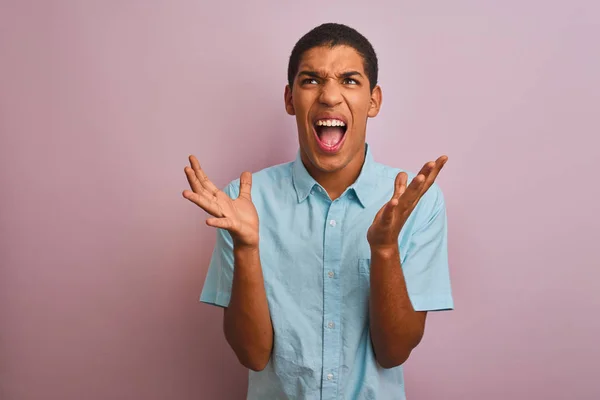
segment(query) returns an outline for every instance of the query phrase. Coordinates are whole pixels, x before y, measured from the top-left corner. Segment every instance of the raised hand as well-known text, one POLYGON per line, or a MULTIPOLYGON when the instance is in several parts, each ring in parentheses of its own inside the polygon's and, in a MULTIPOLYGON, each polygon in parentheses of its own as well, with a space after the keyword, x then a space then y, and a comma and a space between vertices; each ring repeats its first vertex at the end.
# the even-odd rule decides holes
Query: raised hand
POLYGON ((395 180, 395 186, 392 198, 380 209, 368 231, 367 238, 371 248, 384 249, 392 249, 397 248, 399 235, 403 226, 421 198, 431 186, 448 159, 448 156, 441 156, 434 162, 430 161, 424 165, 416 177, 412 180, 410 185, 406 187, 408 177, 406 173, 402 172, 398 174, 395 180))
POLYGON ((236 246, 258 247, 259 239, 259 221, 257 212, 251 198, 252 174, 248 172, 241 173, 239 197, 233 200, 225 193, 217 188, 208 178, 201 168, 197 159, 192 154, 189 158, 191 167, 186 166, 184 170, 192 190, 183 190, 183 197, 196 204, 212 216, 206 220, 206 224, 213 227, 225 229, 230 233, 236 246))

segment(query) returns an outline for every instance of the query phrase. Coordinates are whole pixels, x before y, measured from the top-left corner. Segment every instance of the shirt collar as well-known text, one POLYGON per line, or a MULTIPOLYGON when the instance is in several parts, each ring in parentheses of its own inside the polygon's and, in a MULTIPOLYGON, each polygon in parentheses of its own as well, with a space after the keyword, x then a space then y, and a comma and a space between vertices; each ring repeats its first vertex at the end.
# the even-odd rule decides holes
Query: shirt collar
MULTIPOLYGON (((365 144, 365 161, 357 180, 346 190, 354 192, 360 204, 365 208, 376 184, 376 180, 374 176, 375 172, 375 163, 368 144, 365 144)), ((302 202, 308 197, 315 185, 321 187, 308 172, 302 162, 299 150, 292 166, 292 171, 293 183, 297 194, 298 202, 302 202)))

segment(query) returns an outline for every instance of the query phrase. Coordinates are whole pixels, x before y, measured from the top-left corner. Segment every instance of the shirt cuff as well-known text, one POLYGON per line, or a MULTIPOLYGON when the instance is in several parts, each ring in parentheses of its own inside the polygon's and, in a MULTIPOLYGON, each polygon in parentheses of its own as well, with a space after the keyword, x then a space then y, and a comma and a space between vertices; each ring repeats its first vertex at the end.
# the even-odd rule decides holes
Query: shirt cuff
POLYGON ((411 302, 415 311, 437 311, 454 310, 454 303, 452 297, 444 296, 438 296, 434 297, 428 296, 410 296, 411 302))
POLYGON ((230 300, 231 294, 223 292, 202 292, 200 298, 200 302, 212 305, 223 307, 228 307, 230 300))

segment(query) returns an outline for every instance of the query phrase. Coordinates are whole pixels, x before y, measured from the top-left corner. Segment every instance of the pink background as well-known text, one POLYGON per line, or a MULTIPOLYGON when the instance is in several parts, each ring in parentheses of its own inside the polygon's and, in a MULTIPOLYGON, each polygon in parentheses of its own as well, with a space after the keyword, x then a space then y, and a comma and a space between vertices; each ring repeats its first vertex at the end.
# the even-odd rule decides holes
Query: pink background
POLYGON ((0 1, 0 400, 242 399, 248 378, 224 340, 221 329, 222 311, 198 302, 215 233, 203 225, 204 214, 180 196, 186 185, 183 169, 189 153, 197 155, 214 181, 222 186, 245 169, 254 170, 293 159, 297 146, 294 120, 283 112, 287 59, 296 40, 313 26, 328 20, 347 23, 367 35, 379 53, 384 100, 381 115, 370 122, 368 139, 378 161, 413 170, 444 152, 451 158, 439 180, 446 196, 449 216, 451 272, 457 310, 429 315, 425 338, 405 366, 409 399, 479 400, 530 399, 592 400, 600 398, 599 364, 600 356, 599 192, 597 180, 600 89, 599 4, 593 1, 496 1, 362 2, 198 1, 0 1))

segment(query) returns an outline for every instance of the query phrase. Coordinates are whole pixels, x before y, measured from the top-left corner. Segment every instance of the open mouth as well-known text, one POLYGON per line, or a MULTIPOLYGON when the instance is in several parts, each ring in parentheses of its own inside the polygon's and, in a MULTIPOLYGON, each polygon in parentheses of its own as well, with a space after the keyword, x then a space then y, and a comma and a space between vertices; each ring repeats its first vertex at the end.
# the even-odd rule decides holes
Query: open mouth
POLYGON ((319 146, 323 151, 331 153, 340 149, 345 139, 345 134, 347 130, 347 126, 345 122, 339 119, 317 119, 313 125, 319 146))

